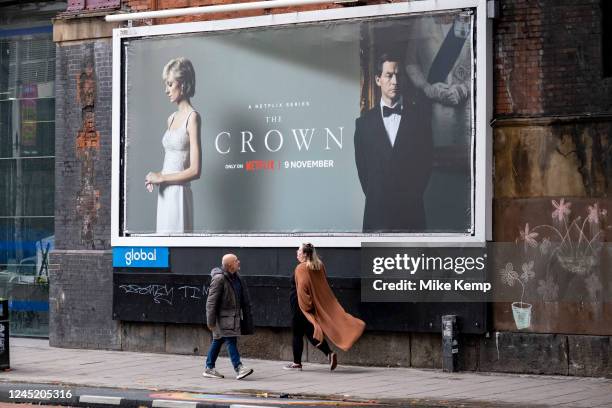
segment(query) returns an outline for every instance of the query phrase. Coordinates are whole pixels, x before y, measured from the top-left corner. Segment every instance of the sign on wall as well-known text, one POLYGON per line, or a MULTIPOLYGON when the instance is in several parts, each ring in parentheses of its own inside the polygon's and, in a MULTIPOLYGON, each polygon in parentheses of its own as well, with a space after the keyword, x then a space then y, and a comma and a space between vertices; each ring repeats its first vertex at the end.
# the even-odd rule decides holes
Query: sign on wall
POLYGON ((168 248, 160 247, 113 247, 113 267, 142 268, 167 268, 169 265, 169 252, 168 248))
POLYGON ((469 9, 435 9, 426 0, 418 5, 360 7, 354 10, 333 10, 274 17, 275 25, 268 17, 119 30, 115 34, 115 84, 115 128, 114 244, 165 245, 293 245, 305 236, 321 245, 358 246, 361 241, 446 241, 483 240, 486 201, 481 199, 487 174, 478 173, 478 138, 486 139, 486 129, 479 135, 476 106, 476 72, 485 66, 476 64, 478 41, 476 34, 478 1, 469 9), (416 8, 430 7, 429 12, 415 14, 416 8))

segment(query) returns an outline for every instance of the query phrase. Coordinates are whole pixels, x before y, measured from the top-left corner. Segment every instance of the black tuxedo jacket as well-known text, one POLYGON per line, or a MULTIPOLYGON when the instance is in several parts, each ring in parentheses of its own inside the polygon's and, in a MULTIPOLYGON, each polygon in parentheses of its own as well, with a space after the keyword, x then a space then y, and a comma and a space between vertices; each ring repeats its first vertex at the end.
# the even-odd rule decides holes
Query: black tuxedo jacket
POLYGON ((432 155, 433 145, 431 133, 431 114, 430 105, 405 100, 396 140, 392 147, 386 132, 379 103, 356 120, 354 140, 356 165, 360 181, 365 197, 365 207, 363 221, 363 232, 424 232, 426 227, 423 194, 429 180, 432 166, 432 155))

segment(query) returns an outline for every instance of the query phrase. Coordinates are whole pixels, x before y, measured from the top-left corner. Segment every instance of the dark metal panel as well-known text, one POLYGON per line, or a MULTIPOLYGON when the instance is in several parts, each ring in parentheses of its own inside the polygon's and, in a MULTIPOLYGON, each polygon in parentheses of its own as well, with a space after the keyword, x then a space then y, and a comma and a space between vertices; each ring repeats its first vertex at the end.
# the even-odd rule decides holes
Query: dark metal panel
MULTIPOLYGON (((296 253, 297 248, 227 248, 215 247, 213 248, 171 248, 170 255, 170 267, 173 273, 184 274, 209 274, 212 268, 220 265, 222 256, 227 253, 234 253, 240 258, 242 276, 282 276, 291 277, 297 264, 296 253)), ((333 277, 343 277, 348 278, 360 276, 360 248, 322 248, 317 251, 325 263, 328 276, 333 277)))
POLYGON ((245 276, 249 276, 253 275, 258 276, 262 275, 267 276, 279 274, 289 276, 293 273, 293 269, 295 266, 295 250, 289 249, 293 255, 293 260, 292 267, 279 267, 278 260, 278 255, 279 249, 275 248, 171 248, 170 255, 170 267, 173 273, 182 274, 209 274, 212 268, 220 266, 223 255, 229 253, 235 253, 239 258, 241 262, 241 274, 245 276))
POLYGON ((205 323, 205 305, 207 292, 211 277, 205 276, 177 275, 156 273, 152 274, 142 273, 113 273, 113 319, 130 321, 176 323, 205 323))

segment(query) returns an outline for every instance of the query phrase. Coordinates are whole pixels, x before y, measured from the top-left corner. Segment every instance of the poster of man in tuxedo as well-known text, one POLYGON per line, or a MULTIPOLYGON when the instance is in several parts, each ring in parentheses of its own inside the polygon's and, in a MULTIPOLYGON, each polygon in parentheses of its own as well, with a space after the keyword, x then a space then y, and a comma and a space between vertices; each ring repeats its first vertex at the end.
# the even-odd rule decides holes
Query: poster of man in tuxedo
POLYGON ((472 179, 470 169, 473 138, 471 13, 455 12, 423 16, 371 25, 362 31, 363 56, 361 62, 364 79, 362 94, 362 113, 355 123, 355 162, 365 200, 363 219, 363 233, 433 233, 451 230, 469 231, 471 223, 472 179))

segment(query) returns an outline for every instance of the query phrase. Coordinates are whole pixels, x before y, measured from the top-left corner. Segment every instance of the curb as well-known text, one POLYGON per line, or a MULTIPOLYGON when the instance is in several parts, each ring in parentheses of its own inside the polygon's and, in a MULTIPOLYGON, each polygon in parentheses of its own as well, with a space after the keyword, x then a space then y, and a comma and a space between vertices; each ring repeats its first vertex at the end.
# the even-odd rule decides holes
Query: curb
MULTIPOLYGON (((238 402, 234 400, 230 402, 157 399, 148 398, 152 390, 142 390, 77 386, 58 384, 30 383, 18 383, 0 382, 0 402, 15 404, 27 403, 39 405, 53 405, 77 407, 110 408, 116 407, 123 408, 283 408, 289 406, 298 406, 302 408, 316 408, 324 406, 335 406, 334 401, 312 401, 312 404, 303 400, 291 404, 291 400, 281 402, 273 400, 251 401, 238 402)), ((361 408, 376 407, 393 407, 397 404, 383 404, 366 405, 361 408)))
MULTIPOLYGON (((71 392, 71 397, 58 398, 52 397, 48 398, 40 393, 36 395, 29 396, 28 391, 40 390, 49 391, 53 394, 53 391, 64 392, 72 389, 71 387, 43 384, 29 384, 27 388, 20 384, 16 384, 10 389, 0 389, 0 402, 16 404, 28 403, 42 405, 54 405, 80 407, 105 408, 117 407, 126 408, 239 408, 261 408, 254 405, 227 404, 223 403, 170 400, 139 398, 136 399, 110 395, 97 395, 90 392, 86 393, 71 392), (26 395, 16 395, 20 391, 24 391, 26 395)), ((113 393, 120 393, 122 390, 112 389, 107 390, 113 393)), ((274 405, 267 405, 263 408, 274 408, 274 405)))

